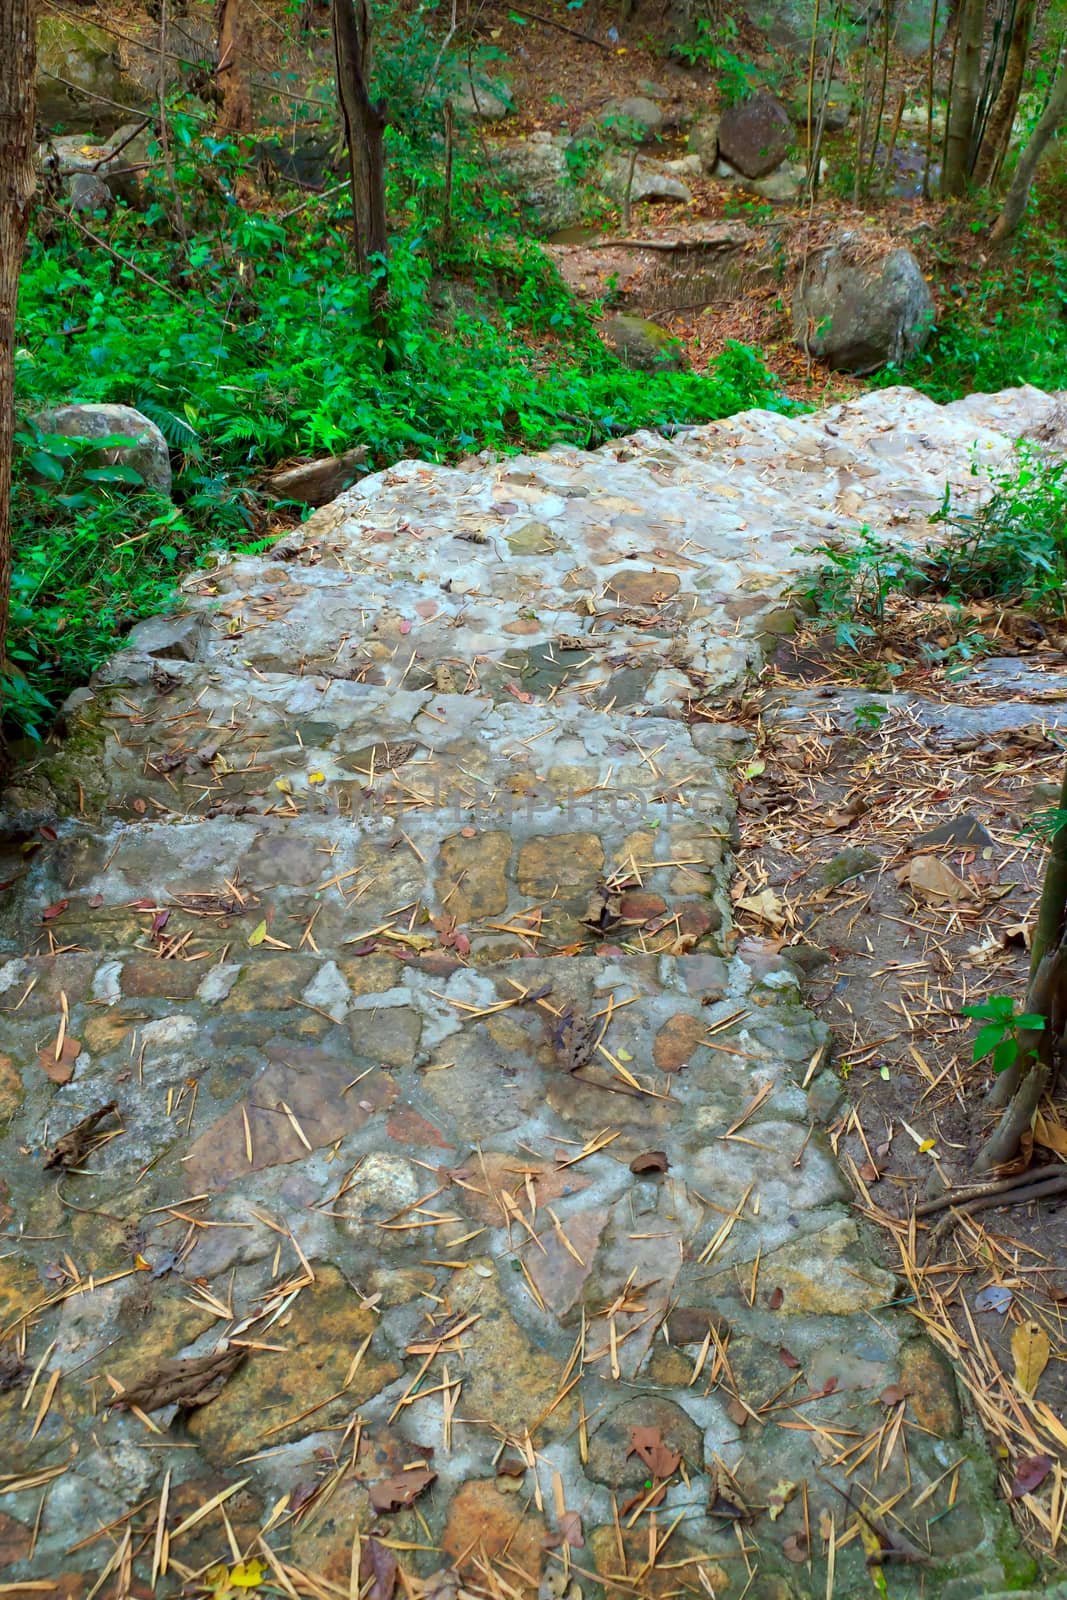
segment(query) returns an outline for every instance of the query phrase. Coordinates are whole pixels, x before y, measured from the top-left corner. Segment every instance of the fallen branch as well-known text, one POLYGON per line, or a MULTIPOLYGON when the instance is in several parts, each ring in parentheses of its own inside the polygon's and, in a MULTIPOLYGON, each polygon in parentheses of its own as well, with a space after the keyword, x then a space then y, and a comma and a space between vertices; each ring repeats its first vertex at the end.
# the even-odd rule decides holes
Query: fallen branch
POLYGON ((517 5, 509 5, 508 10, 526 18, 543 24, 575 38, 592 44, 606 53, 611 53, 611 47, 591 34, 571 27, 552 18, 517 5))
POLYGON ((915 1216, 928 1216, 947 1209, 970 1213, 996 1205, 1014 1205, 1067 1192, 1067 1170, 1050 1176, 1036 1178, 1031 1173, 985 1186, 951 1191, 916 1208, 915 1216))

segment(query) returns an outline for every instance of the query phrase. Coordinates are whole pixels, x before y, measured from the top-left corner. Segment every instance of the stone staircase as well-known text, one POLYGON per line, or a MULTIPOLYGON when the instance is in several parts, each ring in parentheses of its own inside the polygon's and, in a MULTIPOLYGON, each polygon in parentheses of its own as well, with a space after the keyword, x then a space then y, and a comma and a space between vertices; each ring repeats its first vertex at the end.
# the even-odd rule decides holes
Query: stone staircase
POLYGON ((858 1227, 828 1131, 841 1100, 823 1029, 803 1008, 793 968, 730 929, 731 772, 746 746, 723 706, 780 631, 823 543, 870 529, 920 540, 945 491, 979 493, 971 462, 1004 463, 1016 438, 1063 427, 1054 399, 1026 389, 939 408, 909 390, 888 390, 800 419, 755 412, 677 435, 449 469, 409 461, 363 482, 261 558, 240 558, 189 581, 183 610, 134 629, 128 646, 68 708, 69 742, 23 778, 8 813, 28 818, 47 783, 57 815, 7 851, 0 915, 0 1419, 0 1547, 14 1583, 50 1583, 62 1594, 177 1592, 218 1564, 261 1559, 271 1592, 348 1597, 353 1566, 393 1548, 411 1593, 455 1597, 449 1566, 472 1594, 794 1597, 864 1593, 871 1522, 918 1559, 885 1563, 889 1595, 946 1594, 978 1573, 994 1587, 1023 1571, 982 1444, 965 1429, 954 1385, 858 1227), (114 1406, 169 1358, 206 1356, 230 1339, 247 1356, 207 1404, 114 1406), (76 1160, 44 1160, 81 1120, 113 1104, 76 1160))

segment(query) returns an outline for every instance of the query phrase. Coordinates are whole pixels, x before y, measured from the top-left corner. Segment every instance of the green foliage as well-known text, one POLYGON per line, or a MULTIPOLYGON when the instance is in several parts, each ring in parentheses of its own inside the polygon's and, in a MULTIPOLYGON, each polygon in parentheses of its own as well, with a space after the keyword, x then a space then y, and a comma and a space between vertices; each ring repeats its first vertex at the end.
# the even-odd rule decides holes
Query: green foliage
POLYGON ((352 273, 346 194, 274 217, 244 209, 234 197, 249 154, 239 145, 203 137, 198 120, 176 112, 171 120, 176 192, 160 176, 147 212, 117 211, 99 226, 116 257, 95 249, 73 225, 59 222, 29 241, 19 303, 16 405, 23 417, 61 399, 131 404, 158 424, 172 449, 175 506, 125 494, 114 472, 69 474, 62 446, 25 435, 15 488, 13 660, 25 676, 6 701, 8 720, 30 732, 48 722, 43 697, 52 707, 112 650, 132 621, 164 607, 179 572, 214 548, 245 541, 264 532, 257 481, 275 462, 367 444, 370 471, 406 454, 439 461, 484 449, 542 448, 560 440, 588 448, 638 428, 710 420, 750 406, 781 404, 776 384, 752 350, 729 345, 710 374, 630 372, 617 364, 538 246, 519 237, 513 204, 462 150, 457 155, 449 230, 439 149, 419 129, 388 132, 390 215, 396 228, 388 269, 388 332, 384 339, 370 316, 369 281, 352 273), (180 200, 186 237, 174 222, 180 200))
POLYGON ((738 24, 733 17, 727 16, 716 23, 705 17, 697 21, 695 34, 691 40, 672 43, 672 52, 694 66, 700 66, 715 74, 722 105, 733 105, 745 99, 761 83, 767 81, 767 75, 742 60, 731 47, 738 38, 738 24))
MULTIPOLYGON (((1051 214, 1046 227, 1040 217, 1026 228, 1005 264, 984 263, 980 277, 963 279, 944 282, 938 329, 925 350, 900 369, 887 369, 872 380, 877 387, 906 382, 943 404, 972 392, 991 392, 1028 383, 1051 392, 1063 388, 1067 366, 1067 246, 1060 218, 1051 214)), ((1056 195, 1051 196, 1051 211, 1056 212, 1056 195)))
POLYGON ((975 1064, 989 1056, 993 1070, 997 1075, 1013 1067, 1022 1055, 1033 1057, 1037 1054, 1032 1048, 1025 1049, 1020 1036, 1023 1032, 1041 1032, 1046 1026, 1046 1018, 1039 1014, 1016 1013, 1016 1001, 1011 996, 997 996, 979 1004, 963 1007, 961 1014, 982 1022, 973 1044, 972 1059, 975 1064))
POLYGON ((927 551, 931 582, 938 588, 968 598, 1018 600, 1040 611, 1063 611, 1067 566, 1067 463, 1044 460, 1034 448, 1022 442, 1012 466, 989 474, 991 496, 973 511, 954 505, 947 487, 941 510, 930 520, 947 525, 951 537, 927 551))
POLYGON ((826 544, 815 548, 814 553, 826 561, 806 595, 820 619, 834 624, 837 646, 857 650, 861 639, 872 639, 884 624, 887 604, 891 596, 912 587, 921 574, 913 549, 909 545, 883 541, 864 526, 855 541, 846 546, 826 544))

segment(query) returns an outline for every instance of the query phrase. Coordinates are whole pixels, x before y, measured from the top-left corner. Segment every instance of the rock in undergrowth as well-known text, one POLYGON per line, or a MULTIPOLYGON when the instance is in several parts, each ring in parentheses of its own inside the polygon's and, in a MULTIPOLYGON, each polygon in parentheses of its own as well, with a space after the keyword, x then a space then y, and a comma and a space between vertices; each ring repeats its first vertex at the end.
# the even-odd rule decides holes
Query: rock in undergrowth
POLYGON ((131 204, 136 203, 140 190, 140 179, 148 154, 150 131, 131 122, 122 126, 107 138, 89 142, 84 135, 55 136, 46 141, 39 149, 38 157, 46 173, 63 180, 71 197, 87 191, 87 185, 75 183, 78 178, 90 178, 96 183, 106 182, 109 192, 131 204))
POLYGON ((36 113, 39 122, 46 128, 62 127, 70 131, 108 133, 122 124, 131 107, 136 111, 151 104, 143 88, 124 70, 115 49, 115 40, 94 24, 50 13, 41 17, 37 25, 36 113))
POLYGON ((95 467, 115 465, 129 466, 141 475, 143 485, 169 496, 172 486, 172 472, 166 440, 157 425, 134 408, 122 405, 93 402, 66 404, 37 413, 29 420, 41 433, 57 435, 70 439, 94 440, 119 435, 135 441, 129 446, 106 446, 90 453, 87 464, 95 467))
POLYGON ((794 140, 793 125, 783 106, 771 94, 759 93, 724 111, 720 120, 718 143, 720 154, 737 172, 750 179, 761 178, 774 171, 785 159, 794 140))
POLYGON ((455 114, 460 120, 490 122, 500 121, 511 115, 513 108, 511 90, 505 83, 475 74, 469 76, 465 74, 450 96, 455 114))
POLYGON ((653 100, 645 96, 639 95, 611 101, 603 109, 598 120, 600 128, 610 137, 621 137, 626 144, 635 136, 643 143, 651 142, 659 136, 664 126, 663 112, 653 100))
POLYGON ((528 223, 539 233, 549 235, 579 222, 582 215, 581 196, 569 171, 564 143, 541 131, 528 137, 493 140, 489 148, 494 165, 507 187, 526 212, 528 223))
POLYGON ((719 132, 720 120, 718 116, 712 115, 700 119, 690 130, 688 138, 688 147, 691 153, 696 155, 700 159, 702 170, 706 173, 714 172, 719 152, 719 132))
POLYGON ((889 363, 899 364, 923 347, 935 324, 935 303, 915 255, 902 246, 881 254, 866 250, 854 234, 842 234, 827 246, 811 254, 801 270, 793 300, 794 337, 799 345, 835 369, 863 375, 889 363))
POLYGON ((655 322, 628 314, 619 314, 610 317, 600 324, 601 336, 623 366, 633 369, 650 372, 686 370, 688 363, 676 339, 664 328, 655 322))
POLYGON ((338 455, 315 459, 276 473, 268 480, 268 487, 276 497, 315 506, 327 504, 355 481, 359 466, 367 460, 367 446, 357 446, 338 455))
POLYGON ((631 158, 626 154, 605 155, 598 173, 599 185, 611 199, 621 202, 625 201, 628 191, 631 204, 647 200, 673 200, 687 204, 693 197, 688 187, 669 171, 666 163, 655 163, 639 160, 631 166, 631 158))

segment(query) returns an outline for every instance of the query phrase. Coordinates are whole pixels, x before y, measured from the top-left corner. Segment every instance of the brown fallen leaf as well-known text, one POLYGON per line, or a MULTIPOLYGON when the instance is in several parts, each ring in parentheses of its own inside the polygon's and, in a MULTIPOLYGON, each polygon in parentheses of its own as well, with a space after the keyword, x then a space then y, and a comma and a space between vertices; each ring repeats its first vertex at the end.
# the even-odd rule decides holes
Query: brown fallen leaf
POLYGON ((249 1351, 242 1347, 228 1347, 221 1351, 202 1357, 164 1361, 143 1379, 126 1387, 113 1403, 117 1406, 135 1407, 148 1413, 175 1404, 182 1410, 193 1410, 208 1403, 219 1395, 228 1380, 247 1357, 249 1351))
POLYGON ((50 1045, 39 1052, 38 1061, 46 1076, 54 1083, 61 1086, 70 1082, 73 1076, 75 1062, 81 1051, 81 1041, 68 1036, 64 1038, 58 1056, 54 1045, 50 1045))
POLYGON ((1015 1329, 1012 1337, 1011 1348, 1015 1371, 1015 1378, 1019 1388, 1026 1394, 1032 1396, 1049 1361, 1051 1352, 1048 1336, 1037 1322, 1031 1321, 1022 1324, 1015 1329))
POLYGON ((830 831, 839 832, 846 829, 866 814, 869 809, 868 803, 860 797, 855 797, 843 807, 830 810, 826 819, 826 826, 830 831))
POLYGON ((733 1399, 728 1404, 726 1409, 728 1417, 739 1427, 744 1427, 750 1418, 750 1411, 737 1399, 733 1399))
POLYGON ((57 919, 62 916, 69 907, 70 903, 68 899, 63 899, 43 909, 41 921, 46 923, 57 919))
POLYGON ((796 1370, 800 1368, 802 1364, 798 1358, 790 1351, 785 1346, 779 1347, 779 1355, 784 1364, 791 1370, 796 1370))
POLYGON ((435 1481, 437 1474, 428 1468, 421 1467, 398 1473, 373 1485, 370 1490, 371 1504, 376 1511, 384 1512, 405 1509, 411 1506, 416 1498, 435 1481))
POLYGON ((360 1591, 366 1594, 367 1600, 393 1600, 398 1576, 398 1562, 393 1550, 374 1537, 370 1537, 364 1543, 360 1559, 359 1576, 362 1583, 371 1583, 370 1591, 360 1591))
POLYGON ((45 1170, 55 1168, 68 1169, 80 1166, 97 1142, 97 1127, 104 1119, 117 1112, 117 1103, 112 1101, 90 1114, 57 1140, 48 1152, 44 1164, 45 1170))
POLYGON ((773 1289, 768 1296, 767 1302, 768 1308, 772 1311, 776 1311, 780 1309, 784 1300, 784 1290, 779 1286, 773 1289))
POLYGON ((899 1385, 890 1385, 879 1394, 878 1400, 883 1406, 892 1407, 899 1404, 907 1398, 908 1391, 899 1385))
POLYGON ((635 1156, 630 1164, 630 1170, 635 1175, 642 1175, 655 1172, 666 1173, 669 1169, 670 1164, 665 1152, 661 1151, 648 1151, 635 1156))
POLYGON ((1040 1453, 1020 1458, 1017 1463, 1009 1497, 1012 1501, 1019 1499, 1024 1495, 1032 1492, 1042 1484, 1052 1468, 1052 1460, 1047 1456, 1040 1453))
POLYGON ((612 888, 602 882, 592 890, 581 922, 595 932, 606 934, 615 929, 620 922, 622 895, 621 888, 612 888))
POLYGON ((659 1427, 643 1427, 635 1426, 630 1429, 631 1443, 626 1456, 637 1454, 655 1478, 666 1479, 676 1472, 681 1462, 681 1454, 664 1443, 659 1427))
POLYGON ((559 1516, 557 1530, 547 1535, 542 1542, 543 1548, 551 1550, 566 1544, 572 1548, 584 1548, 584 1538, 581 1518, 578 1512, 571 1510, 565 1510, 559 1516))
POLYGON ((936 856, 922 855, 915 857, 897 873, 897 883, 908 887, 915 898, 929 902, 957 904, 964 900, 976 900, 978 896, 973 889, 936 856))
POLYGON ((785 925, 787 918, 785 902, 769 888, 765 888, 757 893, 740 897, 735 903, 738 909, 748 912, 773 929, 779 929, 785 925))
POLYGON ((639 1507, 645 1510, 650 1510, 660 1505, 666 1497, 667 1483, 659 1483, 654 1491, 643 1489, 634 1494, 620 1509, 620 1515, 625 1516, 639 1507))
POLYGON ((1046 1117, 1039 1111, 1035 1116, 1033 1126, 1033 1138, 1036 1145, 1050 1150, 1067 1161, 1067 1127, 1056 1121, 1046 1117))
POLYGON ((806 1535, 802 1532, 789 1535, 783 1542, 783 1553, 788 1560, 796 1564, 803 1564, 808 1558, 808 1541, 806 1535))

